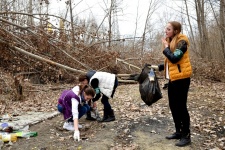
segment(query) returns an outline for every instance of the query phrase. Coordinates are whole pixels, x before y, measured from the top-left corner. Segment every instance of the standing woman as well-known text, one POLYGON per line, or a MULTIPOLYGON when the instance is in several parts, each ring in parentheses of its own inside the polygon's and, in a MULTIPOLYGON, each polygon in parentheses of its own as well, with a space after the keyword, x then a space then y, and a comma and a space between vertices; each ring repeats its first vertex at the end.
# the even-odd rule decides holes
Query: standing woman
POLYGON ((95 95, 95 90, 91 87, 87 85, 83 84, 79 84, 70 90, 64 90, 61 95, 58 101, 58 105, 57 107, 59 112, 61 112, 64 116, 64 120, 66 120, 65 124, 64 122, 63 128, 69 130, 74 131, 74 139, 79 141, 80 139, 80 133, 78 128, 82 128, 82 126, 78 124, 78 119, 79 119, 90 110, 90 107, 86 102, 92 99, 95 95))
POLYGON ((181 34, 181 23, 174 21, 172 21, 167 24, 165 31, 166 37, 161 39, 164 46, 163 53, 165 56, 165 61, 163 65, 155 66, 153 64, 152 68, 159 69, 159 71, 164 70, 166 79, 170 80, 169 81, 168 86, 168 96, 170 109, 172 113, 176 132, 171 135, 166 137, 166 139, 181 139, 175 146, 185 146, 191 143, 190 130, 190 118, 187 107, 187 102, 188 92, 190 84, 190 78, 192 73, 192 69, 189 56, 189 41, 186 35, 181 34))

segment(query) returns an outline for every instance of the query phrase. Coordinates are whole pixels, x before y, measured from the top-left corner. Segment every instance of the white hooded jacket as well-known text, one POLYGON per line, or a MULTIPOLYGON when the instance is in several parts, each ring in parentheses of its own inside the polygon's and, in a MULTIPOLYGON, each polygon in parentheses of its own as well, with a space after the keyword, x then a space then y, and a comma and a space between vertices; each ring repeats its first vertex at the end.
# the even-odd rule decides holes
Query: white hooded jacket
POLYGON ((96 72, 91 78, 89 83, 92 83, 90 82, 94 79, 98 79, 99 83, 98 88, 99 86, 100 91, 109 98, 111 98, 112 93, 115 82, 115 76, 116 78, 115 74, 113 74, 105 72, 96 72))

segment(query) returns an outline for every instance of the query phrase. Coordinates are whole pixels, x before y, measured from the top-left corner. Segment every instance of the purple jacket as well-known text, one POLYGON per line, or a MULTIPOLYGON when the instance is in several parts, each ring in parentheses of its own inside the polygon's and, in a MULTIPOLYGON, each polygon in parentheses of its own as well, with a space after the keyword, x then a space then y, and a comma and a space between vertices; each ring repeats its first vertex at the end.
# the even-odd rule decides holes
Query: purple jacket
POLYGON ((62 105, 63 107, 63 112, 64 118, 65 120, 71 118, 72 116, 72 104, 71 99, 74 98, 79 102, 80 105, 80 98, 71 90, 64 90, 61 95, 58 101, 58 103, 62 105))

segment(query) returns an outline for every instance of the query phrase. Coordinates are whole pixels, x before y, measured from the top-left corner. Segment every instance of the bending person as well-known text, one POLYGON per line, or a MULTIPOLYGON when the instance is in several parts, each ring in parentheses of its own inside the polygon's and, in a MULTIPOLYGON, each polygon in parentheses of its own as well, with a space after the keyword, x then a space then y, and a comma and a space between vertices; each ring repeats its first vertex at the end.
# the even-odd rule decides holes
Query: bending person
POLYGON ((70 90, 64 90, 61 95, 58 101, 58 105, 57 107, 59 112, 60 112, 63 114, 64 118, 66 121, 63 126, 63 128, 69 130, 74 131, 74 139, 79 141, 80 139, 80 133, 78 128, 83 128, 81 127, 83 126, 79 125, 78 120, 79 119, 90 110, 90 106, 85 103, 90 100, 95 96, 95 92, 93 88, 87 85, 83 85, 81 84, 77 86, 76 86, 70 90))
POLYGON ((107 122, 114 121, 115 119, 114 111, 111 106, 109 102, 109 98, 113 98, 115 91, 118 85, 118 81, 116 75, 111 73, 105 72, 97 72, 93 70, 92 70, 88 72, 87 73, 86 75, 89 81, 89 84, 95 89, 96 95, 92 100, 94 102, 100 99, 100 97, 104 108, 103 113, 103 118, 99 121, 103 122, 107 122))

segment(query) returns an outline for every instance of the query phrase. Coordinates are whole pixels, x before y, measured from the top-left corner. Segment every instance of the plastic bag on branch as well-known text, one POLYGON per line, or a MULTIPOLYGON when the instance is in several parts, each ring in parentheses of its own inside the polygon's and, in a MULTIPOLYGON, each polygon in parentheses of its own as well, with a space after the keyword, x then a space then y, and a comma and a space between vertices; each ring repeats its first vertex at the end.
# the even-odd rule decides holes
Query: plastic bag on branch
POLYGON ((149 106, 156 102, 160 99, 162 98, 162 94, 158 83, 158 80, 155 73, 153 69, 151 69, 146 65, 142 70, 142 71, 138 79, 139 85, 139 90, 141 97, 142 100, 149 106), (151 82, 150 80, 151 77, 151 82), (149 76, 150 74, 150 78, 149 76))

